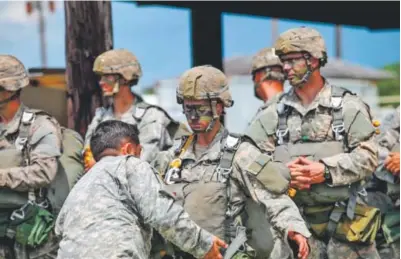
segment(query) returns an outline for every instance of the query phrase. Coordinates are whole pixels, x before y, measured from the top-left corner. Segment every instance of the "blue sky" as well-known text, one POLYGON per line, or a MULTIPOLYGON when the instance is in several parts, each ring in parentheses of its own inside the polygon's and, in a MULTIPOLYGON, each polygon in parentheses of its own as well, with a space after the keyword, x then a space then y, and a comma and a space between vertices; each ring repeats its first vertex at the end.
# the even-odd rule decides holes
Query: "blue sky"
MULTIPOLYGON (((148 85, 159 79, 174 77, 179 75, 191 66, 190 47, 190 12, 185 9, 178 9, 158 7, 138 7, 134 4, 112 2, 114 48, 127 48, 137 55, 143 67, 144 75, 140 85, 148 85)), ((23 61, 27 67, 40 67, 39 38, 36 15, 28 16, 25 12, 25 2, 0 2, 0 26, 2 30, 0 37, 0 47, 1 53, 7 53, 15 55, 23 61)), ((387 64, 400 61, 400 30, 370 31, 360 27, 344 26, 343 31, 343 59, 366 66, 379 68, 387 64)), ((241 15, 223 14, 223 53, 224 57, 254 54, 258 49, 271 45, 271 19, 241 15)), ((65 67, 65 35, 63 2, 56 2, 56 13, 46 13, 47 25, 47 41, 48 67, 65 67)), ((314 27, 321 32, 326 41, 329 58, 334 55, 334 42, 335 30, 333 25, 327 24, 279 20, 279 33, 291 28, 303 25, 314 27)))

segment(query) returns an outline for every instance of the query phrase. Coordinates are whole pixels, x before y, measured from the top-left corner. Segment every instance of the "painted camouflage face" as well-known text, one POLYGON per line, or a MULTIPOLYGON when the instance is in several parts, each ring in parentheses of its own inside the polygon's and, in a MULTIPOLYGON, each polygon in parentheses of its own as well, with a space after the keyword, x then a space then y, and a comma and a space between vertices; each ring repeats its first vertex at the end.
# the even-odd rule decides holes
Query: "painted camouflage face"
POLYGON ((306 75, 308 72, 308 68, 306 59, 299 53, 300 54, 286 55, 281 57, 283 64, 284 74, 285 72, 286 77, 291 85, 291 86, 296 87, 302 86, 307 80, 305 80, 306 75))
POLYGON ((213 119, 213 112, 211 107, 208 101, 204 100, 194 101, 184 100, 183 111, 187 119, 189 125, 194 132, 204 132, 209 126, 213 119))
POLYGON ((99 84, 102 90, 103 96, 105 97, 109 96, 113 96, 114 94, 118 93, 119 89, 119 76, 117 75, 102 75, 100 79, 99 84))

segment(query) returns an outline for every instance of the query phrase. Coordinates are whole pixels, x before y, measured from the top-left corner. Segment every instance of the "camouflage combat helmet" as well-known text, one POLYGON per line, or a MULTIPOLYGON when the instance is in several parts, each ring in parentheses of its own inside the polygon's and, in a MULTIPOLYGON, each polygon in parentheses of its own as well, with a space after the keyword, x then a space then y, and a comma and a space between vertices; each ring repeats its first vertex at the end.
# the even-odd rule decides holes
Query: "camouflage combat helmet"
POLYGON ((253 73, 263 68, 268 67, 278 66, 282 67, 282 64, 279 58, 275 53, 275 49, 273 48, 263 48, 255 54, 252 59, 252 67, 251 72, 253 73))
POLYGON ((231 95, 229 91, 228 81, 226 77, 223 72, 209 65, 200 66, 194 67, 188 70, 181 76, 178 88, 176 93, 177 95, 177 102, 182 105, 184 97, 185 98, 197 100, 214 100, 218 99, 223 103, 225 107, 230 107, 233 105, 233 101, 231 95))
POLYGON ((311 56, 320 60, 320 65, 323 66, 327 63, 327 53, 325 43, 323 38, 320 33, 316 30, 311 28, 303 27, 288 30, 280 35, 276 42, 274 47, 275 51, 278 56, 286 54, 293 52, 308 52, 311 56))
POLYGON ((266 73, 265 77, 261 80, 269 79, 282 81, 282 83, 285 79, 284 73, 282 72, 276 71, 272 71, 271 67, 280 67, 282 70, 282 64, 279 58, 275 53, 275 49, 273 48, 264 48, 261 50, 253 56, 252 61, 252 65, 251 72, 253 76, 255 76, 255 72, 264 69, 266 73))
POLYGON ((142 76, 142 70, 138 60, 136 56, 129 51, 125 49, 113 49, 105 52, 98 56, 94 62, 93 71, 98 74, 117 74, 121 75, 124 79, 128 81, 137 80, 142 76))
POLYGON ((28 85, 29 85, 29 79, 28 74, 22 62, 15 57, 10 55, 0 55, 0 87, 8 91, 17 91, 28 85))

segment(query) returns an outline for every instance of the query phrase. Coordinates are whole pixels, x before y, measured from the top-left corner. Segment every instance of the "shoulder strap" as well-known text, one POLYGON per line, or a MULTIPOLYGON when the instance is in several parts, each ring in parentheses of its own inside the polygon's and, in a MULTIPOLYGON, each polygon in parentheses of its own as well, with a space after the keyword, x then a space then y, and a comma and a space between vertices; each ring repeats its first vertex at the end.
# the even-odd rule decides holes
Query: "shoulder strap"
POLYGON ((345 130, 343 115, 343 99, 346 94, 353 94, 352 92, 344 88, 335 86, 332 86, 331 97, 332 114, 333 120, 332 125, 332 129, 334 133, 335 137, 337 141, 343 140, 344 136, 345 130))
POLYGON ((218 177, 220 181, 225 182, 229 177, 232 171, 232 165, 235 154, 242 141, 242 136, 238 134, 230 133, 229 132, 226 138, 225 137, 224 143, 222 146, 222 154, 219 165, 217 168, 218 177))
POLYGON ((30 128, 35 119, 36 113, 27 109, 26 108, 23 112, 18 132, 18 137, 16 142, 16 146, 18 150, 20 150, 23 156, 23 160, 24 166, 28 165, 30 161, 29 157, 29 153, 28 146, 30 135, 29 136, 30 128))
POLYGON ((276 135, 278 139, 278 145, 282 145, 287 138, 288 137, 288 133, 287 118, 291 110, 291 106, 286 106, 285 104, 281 102, 282 98, 287 94, 282 94, 279 98, 277 104, 276 109, 278 116, 278 123, 277 128, 276 135))
POLYGON ((143 116, 148 108, 152 107, 153 106, 143 101, 141 101, 136 105, 133 116, 137 119, 142 119, 143 116))

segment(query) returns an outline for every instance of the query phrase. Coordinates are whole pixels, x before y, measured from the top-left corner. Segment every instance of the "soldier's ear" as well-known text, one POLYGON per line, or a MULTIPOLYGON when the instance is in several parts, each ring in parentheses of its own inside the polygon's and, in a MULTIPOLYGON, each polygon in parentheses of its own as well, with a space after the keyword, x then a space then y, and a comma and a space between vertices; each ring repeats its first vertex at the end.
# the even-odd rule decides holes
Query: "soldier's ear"
POLYGON ((127 141, 128 142, 124 142, 121 147, 120 150, 121 155, 133 155, 135 154, 135 150, 134 146, 131 142, 127 141))
POLYGON ((220 115, 223 113, 224 109, 224 105, 223 103, 219 101, 218 103, 217 101, 216 108, 217 114, 220 115))

